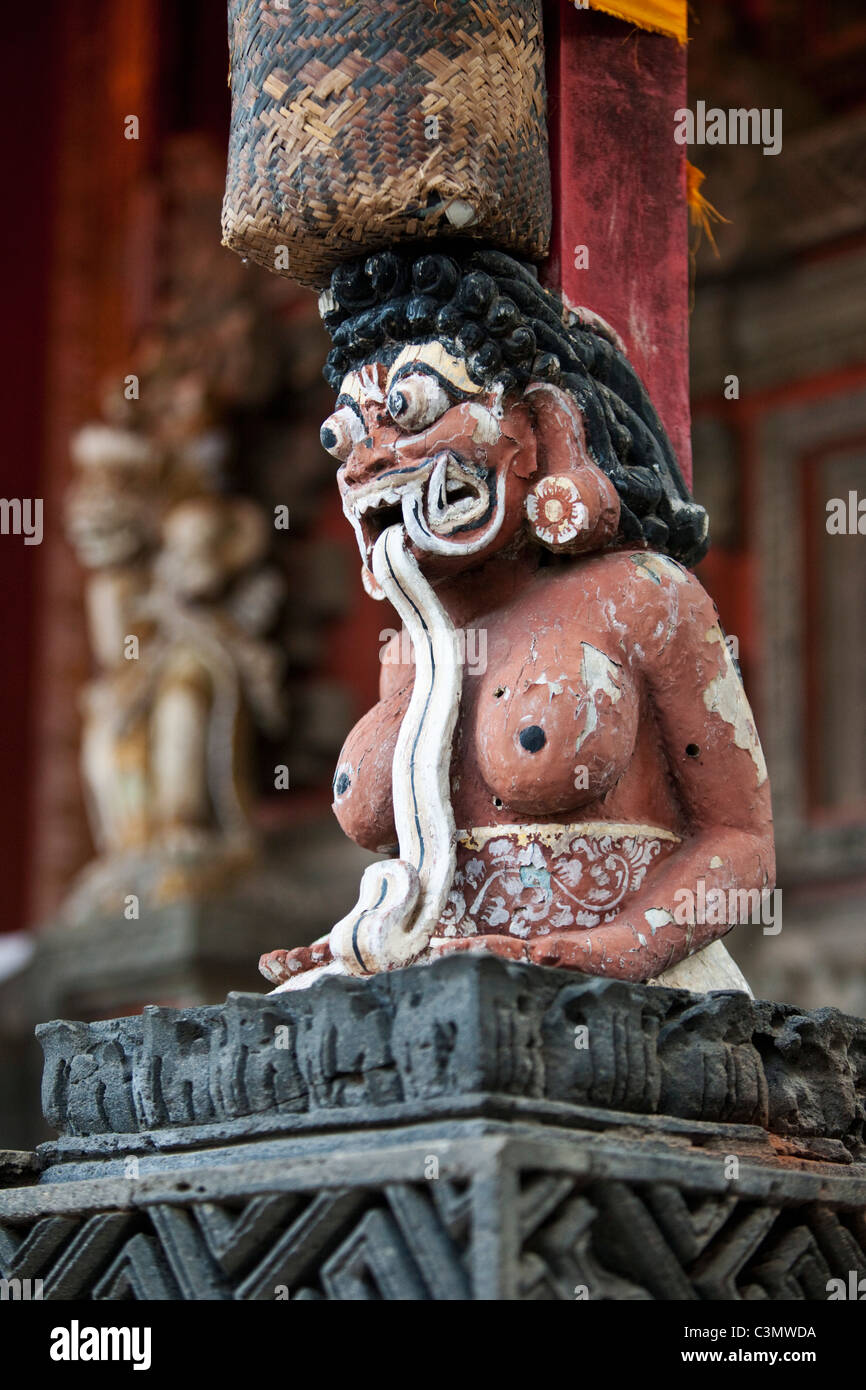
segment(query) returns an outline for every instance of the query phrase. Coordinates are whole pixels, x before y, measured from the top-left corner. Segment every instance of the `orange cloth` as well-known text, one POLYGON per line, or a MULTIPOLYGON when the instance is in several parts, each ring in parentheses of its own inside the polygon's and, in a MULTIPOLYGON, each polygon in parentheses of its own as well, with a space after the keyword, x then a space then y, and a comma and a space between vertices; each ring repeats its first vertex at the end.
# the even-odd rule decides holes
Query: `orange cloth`
POLYGON ((643 28, 675 38, 681 43, 685 43, 687 38, 687 0, 586 0, 585 5, 572 0, 577 9, 588 7, 602 11, 616 18, 643 28))
POLYGON ((698 231, 694 249, 696 250, 702 235, 706 234, 714 250, 718 253, 712 229, 712 222, 730 222, 706 198, 700 190, 705 178, 705 174, 687 160, 686 166, 687 186, 687 204, 691 223, 698 231))

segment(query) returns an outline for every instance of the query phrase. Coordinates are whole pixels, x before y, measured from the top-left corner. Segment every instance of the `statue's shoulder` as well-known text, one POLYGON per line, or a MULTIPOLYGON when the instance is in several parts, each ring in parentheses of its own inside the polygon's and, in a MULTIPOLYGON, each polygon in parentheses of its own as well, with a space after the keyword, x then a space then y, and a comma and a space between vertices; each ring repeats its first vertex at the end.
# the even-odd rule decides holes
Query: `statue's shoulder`
POLYGON ((620 595, 634 597, 643 605, 659 602, 666 606, 671 600, 679 602, 687 598, 691 603, 704 602, 712 606, 712 601, 697 576, 683 565, 666 554, 646 549, 623 549, 608 552, 593 558, 593 570, 606 586, 615 584, 620 595))
POLYGON ((621 595, 637 594, 645 601, 652 597, 649 585, 659 598, 672 593, 706 594, 696 575, 672 558, 659 552, 643 549, 629 548, 595 552, 579 557, 572 563, 556 571, 547 571, 545 577, 547 583, 564 590, 596 589, 600 582, 605 590, 616 588, 621 595))
POLYGON ((620 549, 592 555, 564 572, 559 596, 574 613, 599 612, 613 631, 617 632, 628 647, 643 654, 643 659, 652 663, 670 648, 675 633, 675 646, 705 640, 712 630, 714 640, 719 618, 714 603, 695 574, 667 555, 643 549, 620 549))

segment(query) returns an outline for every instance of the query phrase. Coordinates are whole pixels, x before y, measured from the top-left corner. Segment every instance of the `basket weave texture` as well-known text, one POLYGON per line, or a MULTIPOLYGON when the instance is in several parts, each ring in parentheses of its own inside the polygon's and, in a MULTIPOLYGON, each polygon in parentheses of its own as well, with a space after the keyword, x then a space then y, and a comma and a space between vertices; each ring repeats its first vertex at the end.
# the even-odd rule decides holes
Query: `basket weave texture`
POLYGON ((232 108, 227 187, 223 213, 223 242, 240 254, 315 288, 323 288, 337 263, 395 242, 453 235, 475 237, 536 261, 547 253, 551 216, 541 0, 229 0, 232 108))

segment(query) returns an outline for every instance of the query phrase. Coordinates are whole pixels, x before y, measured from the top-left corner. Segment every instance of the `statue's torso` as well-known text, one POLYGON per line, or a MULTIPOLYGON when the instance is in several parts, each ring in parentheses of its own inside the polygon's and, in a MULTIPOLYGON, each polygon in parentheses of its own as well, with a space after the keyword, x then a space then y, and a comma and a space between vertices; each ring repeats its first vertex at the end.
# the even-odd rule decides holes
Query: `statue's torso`
MULTIPOLYGON (((590 926, 612 918, 628 893, 639 888, 650 865, 675 850, 684 829, 660 747, 654 707, 644 675, 640 626, 622 624, 617 615, 618 597, 634 574, 634 558, 625 553, 588 558, 577 566, 538 570, 507 606, 476 616, 465 638, 463 689, 451 762, 451 797, 457 833, 457 874, 441 930, 458 934, 501 930, 506 920, 530 934, 572 924, 590 926)), ((392 691, 351 732, 341 755, 334 808, 345 831, 367 848, 393 852, 397 840, 391 796, 391 766, 400 725, 412 692, 414 666, 392 662, 383 684, 392 691)))

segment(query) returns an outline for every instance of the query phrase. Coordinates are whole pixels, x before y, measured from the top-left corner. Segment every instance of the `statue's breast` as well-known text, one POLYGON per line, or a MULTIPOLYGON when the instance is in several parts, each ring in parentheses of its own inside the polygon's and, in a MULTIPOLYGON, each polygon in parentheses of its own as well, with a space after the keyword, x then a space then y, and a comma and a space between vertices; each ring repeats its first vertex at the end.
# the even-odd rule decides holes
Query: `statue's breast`
POLYGON ((629 765, 637 736, 640 701, 636 684, 618 644, 606 633, 571 622, 549 625, 547 629, 515 631, 513 625, 489 643, 487 667, 482 676, 465 675, 462 742, 483 783, 482 802, 471 807, 475 819, 482 813, 484 791, 495 819, 513 814, 552 815, 596 802, 615 786, 629 765))

